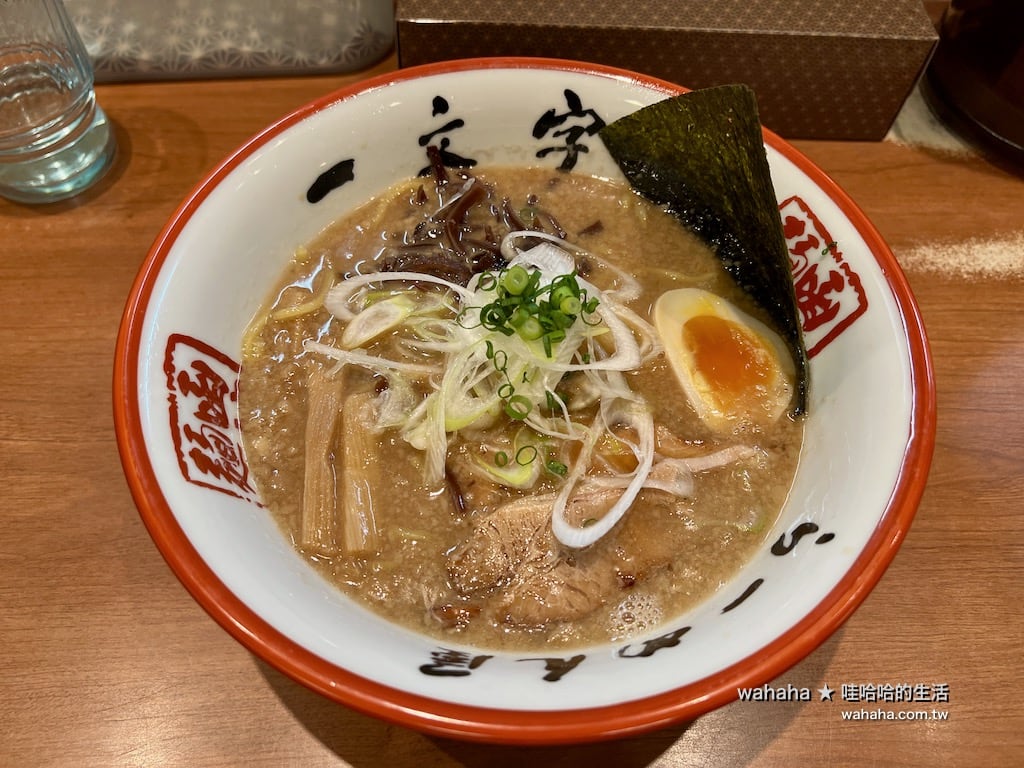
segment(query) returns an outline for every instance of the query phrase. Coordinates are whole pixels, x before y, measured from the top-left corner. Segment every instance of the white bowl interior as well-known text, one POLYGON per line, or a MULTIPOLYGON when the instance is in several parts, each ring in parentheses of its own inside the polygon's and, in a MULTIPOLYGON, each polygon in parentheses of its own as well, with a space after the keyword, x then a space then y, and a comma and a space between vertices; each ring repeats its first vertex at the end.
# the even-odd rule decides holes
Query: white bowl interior
MULTIPOLYGON (((142 433, 157 479, 176 520, 197 552, 229 590, 272 627, 325 661, 379 683, 448 702, 514 709, 565 709, 601 706, 654 695, 701 679, 758 652, 815 608, 845 575, 876 528, 894 490, 910 434, 913 400, 910 354, 900 309, 869 246, 831 197, 778 150, 768 151, 779 201, 798 195, 832 236, 846 262, 859 278, 868 309, 812 358, 810 415, 800 469, 787 506, 760 553, 720 592, 696 610, 667 624, 663 633, 690 626, 674 645, 642 657, 643 643, 586 649, 584 659, 554 685, 544 679, 547 663, 534 657, 449 646, 394 626, 354 604, 315 574, 288 545, 265 509, 252 501, 197 484, 185 478, 174 449, 174 423, 168 417, 168 379, 164 360, 173 334, 186 338, 185 356, 174 364, 187 367, 188 345, 198 341, 237 362, 242 333, 291 254, 346 210, 425 165, 418 137, 456 117, 466 124, 452 135, 452 149, 486 163, 558 164, 562 156, 536 159, 536 151, 552 140, 531 138, 533 123, 549 108, 565 108, 569 88, 608 122, 668 95, 663 91, 626 78, 557 70, 512 69, 460 72, 403 81, 337 101, 259 139, 208 194, 174 240, 152 290, 138 359, 142 433), (305 200, 306 189, 322 171, 344 158, 355 158, 355 179, 314 205, 305 200), (437 675, 421 669, 465 671, 466 656, 439 656, 446 650, 494 656, 468 674, 437 675), (432 102, 440 95, 450 107, 448 115, 432 115, 432 102), (794 529, 805 522, 818 527, 794 543, 794 529), (780 539, 792 549, 785 555, 772 554, 770 545, 780 539), (741 604, 722 612, 749 588, 754 589, 741 604)), ((576 170, 606 176, 618 175, 598 139, 592 139, 576 170)), ((216 369, 229 385, 233 382, 230 364, 216 369)))

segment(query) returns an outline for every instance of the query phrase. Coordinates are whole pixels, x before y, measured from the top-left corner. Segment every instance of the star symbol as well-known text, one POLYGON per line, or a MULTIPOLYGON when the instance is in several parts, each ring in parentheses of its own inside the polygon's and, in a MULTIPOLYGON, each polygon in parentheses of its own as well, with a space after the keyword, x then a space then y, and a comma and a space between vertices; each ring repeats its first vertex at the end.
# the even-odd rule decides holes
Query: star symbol
POLYGON ((826 683, 823 687, 817 689, 820 694, 820 701, 832 701, 835 690, 830 688, 826 683))

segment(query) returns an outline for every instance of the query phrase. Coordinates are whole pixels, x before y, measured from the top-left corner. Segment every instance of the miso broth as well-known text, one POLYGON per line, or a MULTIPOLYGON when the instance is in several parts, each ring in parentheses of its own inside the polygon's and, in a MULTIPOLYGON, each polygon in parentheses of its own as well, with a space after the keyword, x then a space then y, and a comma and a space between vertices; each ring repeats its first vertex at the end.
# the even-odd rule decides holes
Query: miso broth
MULTIPOLYGON (((333 360, 308 343, 340 346, 348 323, 324 307, 330 290, 355 277, 385 270, 439 275, 439 282, 404 282, 401 291, 420 291, 428 306, 409 309, 397 293, 367 282, 365 304, 394 301, 393 313, 409 312, 410 341, 387 331, 352 349, 352 355, 398 357, 410 366, 433 364, 432 334, 454 309, 441 281, 500 279, 505 263, 494 247, 510 229, 538 229, 569 245, 579 281, 614 294, 624 282, 637 285, 620 316, 650 330, 652 308, 660 295, 681 287, 698 287, 721 296, 755 317, 764 316, 735 286, 711 251, 672 217, 617 182, 542 169, 492 168, 454 175, 446 192, 435 192, 428 178, 402 183, 335 223, 295 255, 252 324, 244 344, 240 383, 242 430, 248 465, 264 502, 285 535, 320 573, 348 595, 396 623, 435 637, 485 647, 520 651, 618 641, 651 631, 706 599, 733 576, 761 545, 782 508, 795 471, 802 438, 802 423, 785 414, 770 426, 738 421, 730 430, 713 429, 698 417, 663 353, 645 351, 643 365, 608 378, 629 389, 653 424, 655 467, 714 457, 712 469, 692 471, 692 488, 685 494, 645 486, 607 534, 583 547, 567 546, 552 535, 549 520, 553 501, 583 454, 597 467, 584 477, 599 519, 636 465, 643 439, 627 417, 585 446, 537 432, 513 407, 519 380, 502 382, 505 407, 446 433, 442 475, 432 474, 419 431, 399 422, 421 403, 442 374, 411 372, 409 385, 395 370, 333 360), (455 190, 471 177, 477 185, 472 206, 459 213, 460 233, 446 231, 437 210, 462 204, 455 190), (453 266, 440 263, 428 252, 434 239, 467 258, 453 266), (404 412, 382 415, 387 396, 411 404, 404 412), (309 497, 321 493, 328 510, 310 511, 309 497), (495 551, 491 538, 514 537, 495 551)), ((530 403, 531 413, 553 421, 567 417, 580 434, 592 434, 601 396, 574 370, 558 381, 556 403, 530 403)), ((591 343, 600 357, 615 334, 599 332, 591 343)), ((580 309, 578 322, 600 324, 580 309)), ((571 496, 568 507, 581 507, 580 494, 571 496)), ((593 520, 576 520, 582 530, 593 520)))

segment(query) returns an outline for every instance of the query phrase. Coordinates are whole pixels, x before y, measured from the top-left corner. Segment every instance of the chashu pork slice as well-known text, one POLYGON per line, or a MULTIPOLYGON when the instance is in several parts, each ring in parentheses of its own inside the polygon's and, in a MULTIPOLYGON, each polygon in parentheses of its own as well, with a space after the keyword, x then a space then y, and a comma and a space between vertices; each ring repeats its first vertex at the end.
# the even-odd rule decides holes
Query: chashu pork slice
MULTIPOLYGON (((502 589, 498 604, 503 622, 519 626, 542 626, 551 622, 577 620, 621 596, 621 592, 671 562, 673 553, 670 539, 659 534, 672 501, 670 496, 655 492, 648 494, 646 514, 627 516, 601 544, 584 550, 568 550, 560 545, 551 532, 550 519, 554 493, 510 501, 479 521, 467 539, 449 555, 448 567, 453 585, 462 595, 484 595, 502 589)), ((583 517, 598 516, 612 504, 620 491, 600 490, 580 494, 571 499, 568 514, 583 517)))

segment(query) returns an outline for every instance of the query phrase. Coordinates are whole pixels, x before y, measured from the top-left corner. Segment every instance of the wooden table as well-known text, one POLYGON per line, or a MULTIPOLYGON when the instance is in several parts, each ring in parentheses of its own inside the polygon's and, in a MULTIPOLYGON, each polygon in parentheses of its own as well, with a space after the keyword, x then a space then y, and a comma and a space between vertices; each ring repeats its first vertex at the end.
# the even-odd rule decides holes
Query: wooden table
MULTIPOLYGON (((388 725, 323 700, 250 655, 213 622, 179 585, 144 530, 122 477, 111 418, 111 373, 115 336, 130 284, 160 226, 205 172, 242 141, 289 110, 359 77, 333 77, 109 85, 98 96, 117 126, 121 152, 116 168, 97 188, 68 203, 34 208, 0 201, 0 515, 0 766, 389 766, 516 766, 536 760, 547 766, 1024 766, 1021 575, 1024 570, 1024 403, 1019 393, 1024 370, 1024 280, 1020 261, 991 275, 951 272, 938 260, 920 257, 922 244, 956 244, 971 238, 1020 244, 1024 218, 1024 182, 974 157, 951 157, 891 143, 796 142, 858 201, 905 264, 930 334, 939 394, 938 437, 930 482, 909 538, 879 585, 843 628, 798 666, 778 678, 777 685, 918 683, 948 691, 948 702, 934 703, 949 719, 906 722, 843 721, 840 703, 733 703, 690 724, 626 741, 568 748, 514 749, 449 742, 388 725)), ((372 72, 394 68, 388 59, 372 72)))

